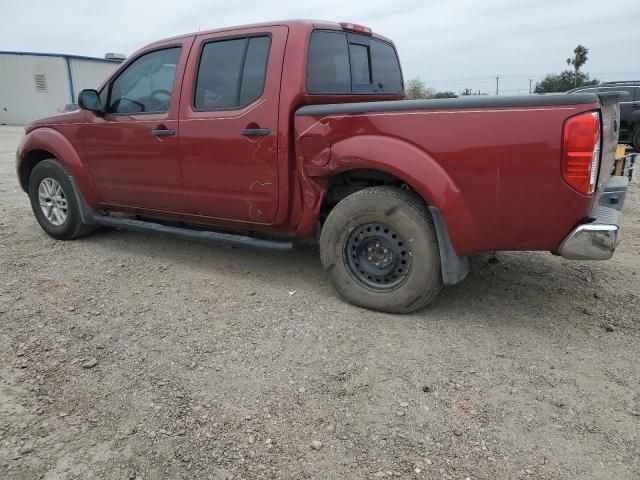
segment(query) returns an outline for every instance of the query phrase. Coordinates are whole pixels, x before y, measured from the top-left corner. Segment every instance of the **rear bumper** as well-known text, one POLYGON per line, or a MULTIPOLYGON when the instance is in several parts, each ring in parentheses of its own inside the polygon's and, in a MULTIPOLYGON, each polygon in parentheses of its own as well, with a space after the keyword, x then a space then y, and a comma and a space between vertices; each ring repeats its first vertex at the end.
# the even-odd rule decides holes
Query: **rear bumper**
POLYGON ((598 199, 598 204, 604 207, 612 208, 618 210, 622 210, 624 203, 629 182, 629 176, 611 176, 604 186, 603 190, 598 199))
POLYGON ((618 244, 620 236, 621 213, 618 209, 601 206, 595 206, 591 213, 591 222, 579 225, 565 238, 560 247, 558 252, 563 258, 574 260, 606 260, 611 258, 618 244))
POLYGON ((564 240, 560 246, 558 252, 562 257, 573 260, 607 260, 611 258, 617 246, 620 236, 620 228, 622 216, 621 211, 623 207, 629 182, 628 177, 616 176, 611 176, 605 184, 597 200, 597 205, 592 209, 588 222, 577 226, 564 240))

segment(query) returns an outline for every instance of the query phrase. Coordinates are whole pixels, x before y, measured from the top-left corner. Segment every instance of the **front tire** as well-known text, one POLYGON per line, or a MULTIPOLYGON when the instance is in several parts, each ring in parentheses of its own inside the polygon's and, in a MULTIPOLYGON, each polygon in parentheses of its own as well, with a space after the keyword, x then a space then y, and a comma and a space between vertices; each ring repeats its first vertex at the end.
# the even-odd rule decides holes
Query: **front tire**
POLYGON ((434 299, 442 287, 440 260, 436 232, 429 212, 423 201, 412 192, 393 187, 369 187, 354 193, 344 199, 334 207, 324 223, 320 239, 320 250, 322 263, 337 291, 349 302, 370 309, 394 313, 410 313, 421 309, 434 299))
POLYGON ((46 233, 55 239, 66 240, 78 238, 90 232, 91 228, 83 223, 79 208, 69 176, 61 165, 54 159, 47 159, 38 163, 31 173, 29 180, 29 196, 33 212, 39 224, 46 233))

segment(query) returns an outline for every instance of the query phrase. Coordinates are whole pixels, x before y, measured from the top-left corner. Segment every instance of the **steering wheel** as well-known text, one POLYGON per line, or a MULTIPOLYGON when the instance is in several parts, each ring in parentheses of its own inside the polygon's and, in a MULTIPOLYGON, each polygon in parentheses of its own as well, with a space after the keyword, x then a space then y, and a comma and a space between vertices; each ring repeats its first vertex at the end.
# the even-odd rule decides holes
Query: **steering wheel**
POLYGON ((171 98, 171 92, 163 89, 159 89, 150 93, 147 98, 147 102, 150 110, 162 110, 168 108, 171 98), (161 99, 157 97, 161 95, 166 96, 166 99, 161 99))
MULTIPOLYGON (((169 90, 159 89, 154 91, 150 94, 148 98, 153 100, 156 95, 163 95, 168 96, 167 101, 171 99, 172 94, 169 90)), ((162 101, 160 100, 158 99, 158 101, 162 101)))
POLYGON ((118 113, 137 113, 134 111, 120 111, 120 106, 123 101, 128 102, 139 107, 139 112, 145 112, 145 106, 143 103, 124 97, 123 97, 114 101, 111 106, 111 110, 118 113))

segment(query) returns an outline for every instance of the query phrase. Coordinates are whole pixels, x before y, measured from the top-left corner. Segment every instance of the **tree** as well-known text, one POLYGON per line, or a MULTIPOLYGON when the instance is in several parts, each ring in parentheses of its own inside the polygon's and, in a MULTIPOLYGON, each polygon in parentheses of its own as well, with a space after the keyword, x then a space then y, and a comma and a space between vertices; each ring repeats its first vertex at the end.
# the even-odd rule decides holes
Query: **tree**
POLYGON ((536 82, 535 93, 564 92, 573 88, 591 85, 596 85, 599 83, 597 79, 590 80, 589 75, 580 71, 580 68, 585 65, 588 59, 588 48, 579 45, 573 50, 574 56, 566 59, 567 64, 573 66, 573 72, 569 70, 565 70, 558 75, 554 74, 549 74, 540 82, 536 82))
POLYGON ((405 91, 405 99, 421 99, 430 98, 434 93, 432 89, 427 89, 423 81, 418 77, 408 80, 407 85, 405 91))
POLYGON ((468 96, 473 94, 472 90, 469 88, 465 88, 461 93, 462 96, 468 96))
POLYGON ((418 77, 408 80, 405 89, 405 98, 410 100, 415 99, 451 98, 455 98, 458 96, 453 92, 449 91, 437 92, 431 88, 427 88, 422 80, 418 77))
POLYGON ((541 93, 564 92, 576 87, 596 85, 600 82, 596 79, 590 80, 589 74, 580 72, 576 73, 568 70, 565 70, 558 75, 554 74, 549 74, 541 81, 536 83, 535 93, 541 93))
POLYGON ((580 72, 580 68, 587 62, 589 50, 585 47, 579 44, 574 50, 574 56, 566 59, 567 64, 574 67, 574 88, 578 86, 578 79, 580 72))
POLYGON ((457 98, 458 96, 452 91, 443 91, 439 92, 437 92, 430 98, 457 98))
POLYGON ((566 60, 567 64, 573 66, 575 75, 577 80, 578 73, 581 67, 587 62, 589 50, 585 47, 579 44, 574 50, 574 56, 566 60))

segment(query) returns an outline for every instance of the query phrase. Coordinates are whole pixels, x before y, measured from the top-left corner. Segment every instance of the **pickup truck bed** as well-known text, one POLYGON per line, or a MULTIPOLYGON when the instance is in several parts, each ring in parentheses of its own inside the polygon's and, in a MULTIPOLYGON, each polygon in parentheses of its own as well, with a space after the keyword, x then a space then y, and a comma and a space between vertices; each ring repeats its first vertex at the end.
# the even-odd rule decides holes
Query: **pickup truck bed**
MULTIPOLYGON (((574 226, 588 218, 596 196, 579 195, 562 179, 560 132, 567 117, 600 108, 600 100, 595 94, 504 97, 476 97, 456 99, 379 102, 304 106, 295 112, 297 138, 326 135, 331 148, 331 161, 322 167, 305 162, 310 177, 330 176, 347 169, 388 167, 389 159, 395 160, 391 173, 406 181, 431 205, 437 205, 445 220, 453 246, 460 255, 492 250, 557 250, 567 233, 567 225, 574 226)), ((600 186, 606 181, 612 168, 616 141, 611 130, 605 140, 601 165, 600 186)))

